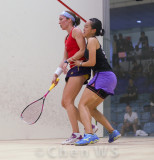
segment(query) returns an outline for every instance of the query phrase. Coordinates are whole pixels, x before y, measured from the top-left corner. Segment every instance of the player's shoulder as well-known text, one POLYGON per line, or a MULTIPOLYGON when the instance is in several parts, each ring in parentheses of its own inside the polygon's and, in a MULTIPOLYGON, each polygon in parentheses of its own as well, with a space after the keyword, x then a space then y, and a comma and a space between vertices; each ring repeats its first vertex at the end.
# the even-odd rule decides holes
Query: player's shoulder
POLYGON ((96 37, 90 37, 89 39, 88 37, 88 42, 97 42, 98 41, 96 37))
POLYGON ((82 32, 80 28, 78 27, 74 27, 73 32, 72 30, 73 34, 82 34, 82 32))
POLYGON ((88 38, 88 41, 87 41, 90 46, 92 44, 95 45, 93 44, 97 45, 98 43, 98 41, 96 37, 92 37, 88 38))
POLYGON ((79 38, 83 37, 81 29, 77 27, 74 27, 72 33, 72 37, 76 39, 77 37, 81 37, 79 38))

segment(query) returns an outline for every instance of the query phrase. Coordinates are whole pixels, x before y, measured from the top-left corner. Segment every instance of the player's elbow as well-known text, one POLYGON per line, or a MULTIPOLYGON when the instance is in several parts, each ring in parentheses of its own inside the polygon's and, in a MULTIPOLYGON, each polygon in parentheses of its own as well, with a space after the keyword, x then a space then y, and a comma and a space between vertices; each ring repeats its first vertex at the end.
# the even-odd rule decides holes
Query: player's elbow
POLYGON ((81 48, 83 49, 80 49, 80 54, 82 58, 84 55, 85 49, 81 48))
POLYGON ((91 61, 90 65, 91 64, 90 66, 93 66, 91 67, 95 66, 96 62, 95 61, 91 61))

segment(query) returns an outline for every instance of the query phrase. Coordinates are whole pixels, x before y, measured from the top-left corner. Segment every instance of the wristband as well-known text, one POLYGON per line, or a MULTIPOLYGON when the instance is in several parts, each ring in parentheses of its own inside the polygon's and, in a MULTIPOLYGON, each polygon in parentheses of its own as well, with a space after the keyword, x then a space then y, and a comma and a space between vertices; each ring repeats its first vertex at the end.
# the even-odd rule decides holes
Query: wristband
POLYGON ((59 75, 57 76, 59 77, 63 71, 63 69, 59 67, 58 67, 55 72, 55 74, 59 75))
POLYGON ((66 60, 63 62, 68 64, 69 62, 66 60))

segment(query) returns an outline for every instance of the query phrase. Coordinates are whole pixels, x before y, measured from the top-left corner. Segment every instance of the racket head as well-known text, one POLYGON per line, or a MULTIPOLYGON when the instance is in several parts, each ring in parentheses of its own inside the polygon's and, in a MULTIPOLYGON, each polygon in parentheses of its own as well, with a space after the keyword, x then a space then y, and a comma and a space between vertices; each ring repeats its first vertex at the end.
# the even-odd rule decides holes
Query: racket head
POLYGON ((26 107, 24 109, 22 112, 20 118, 21 116, 21 118, 24 122, 29 124, 30 125, 31 125, 37 122, 41 115, 42 114, 45 100, 45 97, 44 96, 39 99, 31 103, 26 107))
MULTIPOLYGON (((43 110, 45 99, 48 94, 55 86, 54 82, 50 87, 46 94, 44 96, 37 100, 31 103, 26 107, 25 107, 20 116, 22 120, 30 125, 36 123, 39 119, 43 111, 43 110)), ((59 78, 57 78, 56 80, 58 83, 59 79, 59 78)))

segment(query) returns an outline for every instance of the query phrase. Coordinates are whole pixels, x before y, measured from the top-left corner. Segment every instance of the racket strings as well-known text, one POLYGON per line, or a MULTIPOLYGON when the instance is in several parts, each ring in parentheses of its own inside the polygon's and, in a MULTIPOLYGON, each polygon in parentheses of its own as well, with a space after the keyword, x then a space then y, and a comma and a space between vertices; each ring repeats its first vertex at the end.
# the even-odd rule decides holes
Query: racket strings
POLYGON ((32 103, 25 109, 21 115, 21 118, 26 122, 29 124, 32 124, 36 122, 40 116, 41 115, 44 103, 44 99, 39 99, 39 100, 32 103))

